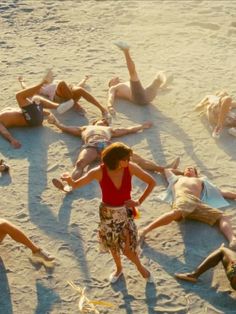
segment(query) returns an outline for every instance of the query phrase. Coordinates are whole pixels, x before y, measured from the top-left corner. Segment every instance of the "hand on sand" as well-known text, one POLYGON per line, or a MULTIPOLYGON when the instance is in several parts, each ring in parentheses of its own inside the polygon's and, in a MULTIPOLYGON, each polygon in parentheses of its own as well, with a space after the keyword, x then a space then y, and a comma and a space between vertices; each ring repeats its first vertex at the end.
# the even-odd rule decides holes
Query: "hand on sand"
POLYGON ((22 145, 21 144, 18 140, 14 139, 10 142, 11 146, 15 149, 17 149, 21 148, 22 145))
POLYGON ((143 125, 142 123, 143 129, 147 129, 152 127, 153 125, 154 124, 150 121, 147 121, 143 123, 143 125))
POLYGON ((58 121, 54 115, 52 114, 50 114, 47 119, 47 122, 50 124, 56 124, 58 121))

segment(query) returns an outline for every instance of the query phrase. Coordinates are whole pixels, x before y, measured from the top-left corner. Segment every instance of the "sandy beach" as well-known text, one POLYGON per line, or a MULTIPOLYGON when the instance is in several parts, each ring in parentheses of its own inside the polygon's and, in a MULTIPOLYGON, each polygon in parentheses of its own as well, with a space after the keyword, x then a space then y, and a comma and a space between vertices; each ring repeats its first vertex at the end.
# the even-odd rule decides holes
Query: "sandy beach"
MULTIPOLYGON (((169 87, 161 91, 151 105, 143 107, 120 100, 116 101, 117 118, 113 122, 114 126, 129 126, 149 120, 153 121, 153 127, 140 133, 127 136, 119 139, 130 146, 141 155, 164 165, 179 155, 181 159, 180 168, 193 164, 215 184, 221 188, 236 189, 236 173, 235 169, 236 139, 224 130, 219 140, 212 138, 212 131, 206 119, 200 117, 193 107, 206 95, 225 88, 236 101, 235 82, 236 58, 236 1, 221 0, 139 1, 90 1, 2 0, 0 4, 1 50, 1 79, 0 109, 17 106, 15 94, 20 88, 17 77, 23 75, 28 86, 39 82, 47 69, 52 69, 56 79, 77 84, 86 74, 91 74, 87 88, 104 106, 107 101, 108 80, 113 76, 119 76, 127 80, 128 75, 123 54, 112 43, 117 40, 129 42, 131 54, 135 61, 140 78, 144 85, 149 83, 159 70, 164 70, 175 78, 169 87)), ((145 242, 142 253, 142 261, 150 270, 155 280, 155 285, 147 285, 133 265, 124 259, 124 277, 114 285, 109 284, 108 277, 114 266, 110 255, 100 253, 97 239, 98 209, 100 198, 100 187, 95 183, 67 195, 55 189, 50 181, 65 171, 71 171, 82 142, 79 138, 60 132, 53 126, 45 122, 44 127, 11 129, 12 134, 23 143, 21 149, 14 149, 1 136, 0 141, 0 155, 11 167, 10 175, 0 175, 1 203, 1 218, 7 219, 24 230, 31 239, 56 257, 55 269, 34 265, 29 259, 31 251, 7 237, 1 245, 0 264, 0 314, 47 314, 78 314, 78 293, 69 286, 70 281, 81 287, 86 287, 86 296, 93 300, 102 300, 112 303, 114 307, 98 306, 100 313, 132 314, 181 313, 236 313, 236 294, 230 287, 221 265, 203 275, 196 285, 175 280, 174 273, 192 270, 209 253, 227 241, 217 229, 198 222, 174 223, 153 231, 145 242)), ((157 197, 165 188, 165 183, 159 174, 151 173, 158 183, 153 192, 140 208, 141 216, 136 222, 139 227, 143 227, 169 209, 169 205, 159 202, 157 197)), ((55 114, 62 123, 83 126, 100 116, 100 112, 84 100, 80 102, 88 112, 84 117, 72 110, 62 115, 55 114)), ((236 205, 233 201, 223 211, 232 216, 233 225, 236 229, 236 205)), ((144 185, 137 180, 133 180, 133 196, 137 198, 144 185)))

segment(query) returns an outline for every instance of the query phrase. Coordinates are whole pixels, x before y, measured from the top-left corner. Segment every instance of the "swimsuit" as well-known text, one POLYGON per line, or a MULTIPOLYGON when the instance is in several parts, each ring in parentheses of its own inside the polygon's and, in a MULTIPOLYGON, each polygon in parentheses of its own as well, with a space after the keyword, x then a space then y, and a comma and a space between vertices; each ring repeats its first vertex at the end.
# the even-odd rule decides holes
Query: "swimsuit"
POLYGON ((226 273, 227 276, 230 282, 234 277, 235 279, 236 275, 236 260, 234 261, 232 261, 227 268, 226 273))
POLYGON ((140 81, 134 81, 130 80, 130 86, 132 97, 133 102, 139 105, 144 105, 148 104, 148 100, 147 102, 145 91, 143 87, 142 86, 140 81))
POLYGON ((43 122, 44 115, 43 114, 43 108, 41 105, 34 102, 22 108, 22 113, 28 125, 29 126, 33 127, 34 126, 41 126, 43 122))
POLYGON ((123 205, 125 201, 131 199, 131 177, 128 166, 124 170, 121 187, 118 190, 108 175, 107 170, 105 165, 101 165, 102 173, 102 179, 99 183, 101 187, 102 191, 102 202, 99 208, 100 219, 99 230, 99 237, 100 247, 101 251, 106 252, 111 249, 119 253, 119 252, 124 250, 128 237, 129 241, 129 246, 130 250, 135 251, 137 247, 137 228, 134 222, 133 212, 132 209, 127 208, 123 205))
POLYGON ((197 220, 208 224, 212 226, 213 225, 222 217, 222 212, 218 209, 211 207, 206 204, 205 204, 198 198, 190 194, 184 193, 183 194, 177 195, 173 204, 172 207, 173 210, 180 210, 183 217, 184 218, 188 219, 197 220))
POLYGON ((82 145, 81 149, 92 148, 96 149, 97 153, 100 155, 103 150, 108 146, 112 143, 111 142, 106 140, 97 140, 99 141, 91 142, 90 142, 86 144, 82 145))

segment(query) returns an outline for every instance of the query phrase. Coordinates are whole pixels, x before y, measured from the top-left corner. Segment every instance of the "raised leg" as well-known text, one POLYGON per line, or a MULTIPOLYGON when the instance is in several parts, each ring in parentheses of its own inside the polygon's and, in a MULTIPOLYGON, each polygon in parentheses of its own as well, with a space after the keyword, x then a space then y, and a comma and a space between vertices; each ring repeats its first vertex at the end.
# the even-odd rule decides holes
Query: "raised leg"
POLYGON ((226 96, 221 99, 220 110, 218 117, 218 120, 216 125, 213 131, 212 136, 217 138, 219 137, 221 132, 224 127, 224 123, 228 113, 230 111, 231 107, 232 101, 231 97, 227 96, 226 96))
POLYGON ((79 179, 82 175, 85 168, 98 158, 98 154, 96 150, 97 149, 90 147, 92 148, 85 148, 80 151, 79 155, 71 176, 73 180, 75 180, 79 179))
POLYGON ((156 77, 152 82, 152 83, 145 88, 145 93, 147 101, 149 102, 153 101, 156 96, 159 89, 165 85, 167 79, 164 73, 165 72, 159 72, 156 77))

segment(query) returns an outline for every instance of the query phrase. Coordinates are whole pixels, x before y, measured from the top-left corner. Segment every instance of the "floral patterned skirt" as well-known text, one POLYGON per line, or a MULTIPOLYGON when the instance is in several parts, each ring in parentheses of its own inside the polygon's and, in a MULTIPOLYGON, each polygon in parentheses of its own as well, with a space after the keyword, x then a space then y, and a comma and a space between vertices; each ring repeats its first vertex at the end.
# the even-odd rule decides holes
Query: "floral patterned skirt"
POLYGON ((99 209, 100 218, 99 231, 99 237, 100 247, 101 251, 106 252, 111 249, 119 253, 124 250, 126 243, 128 243, 130 251, 136 251, 137 245, 137 228, 134 221, 132 210, 125 207, 113 207, 105 205, 101 202, 99 209))

